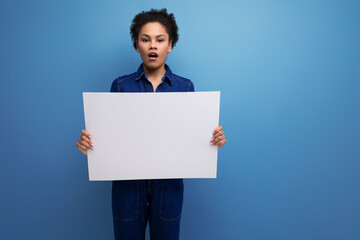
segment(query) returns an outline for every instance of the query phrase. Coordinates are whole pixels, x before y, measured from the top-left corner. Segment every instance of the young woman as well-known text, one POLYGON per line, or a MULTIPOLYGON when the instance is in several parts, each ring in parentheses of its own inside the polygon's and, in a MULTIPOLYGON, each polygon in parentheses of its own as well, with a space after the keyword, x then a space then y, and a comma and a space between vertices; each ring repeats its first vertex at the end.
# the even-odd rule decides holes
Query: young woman
MULTIPOLYGON (((121 240, 134 239, 145 240, 145 231, 147 222, 149 219, 150 229, 150 237, 154 240, 171 240, 179 239, 180 222, 183 200, 183 179, 157 179, 155 180, 135 180, 113 181, 112 196, 112 203, 115 238, 121 240)), ((111 92, 194 92, 194 86, 190 80, 179 76, 173 73, 168 65, 165 64, 167 54, 171 52, 178 40, 178 28, 173 14, 168 14, 166 9, 158 10, 153 9, 147 12, 142 12, 135 16, 130 27, 130 31, 134 47, 142 59, 142 63, 136 72, 128 75, 122 76, 114 80, 111 87, 111 92)), ((91 133, 85 130, 81 130, 82 134, 77 141, 77 146, 80 151, 86 155, 88 150, 93 150, 94 144, 91 139, 91 133)), ((213 136, 210 140, 210 144, 217 145, 219 149, 224 145, 226 141, 225 136, 222 130, 222 126, 219 126, 213 130, 213 136)))

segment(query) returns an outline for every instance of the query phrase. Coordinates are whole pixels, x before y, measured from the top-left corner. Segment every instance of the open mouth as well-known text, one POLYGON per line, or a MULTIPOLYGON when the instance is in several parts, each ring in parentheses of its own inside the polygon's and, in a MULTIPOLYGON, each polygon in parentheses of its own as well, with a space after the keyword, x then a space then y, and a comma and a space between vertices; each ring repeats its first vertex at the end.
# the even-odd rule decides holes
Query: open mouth
POLYGON ((150 60, 156 60, 158 58, 158 54, 156 53, 149 53, 148 56, 150 60))

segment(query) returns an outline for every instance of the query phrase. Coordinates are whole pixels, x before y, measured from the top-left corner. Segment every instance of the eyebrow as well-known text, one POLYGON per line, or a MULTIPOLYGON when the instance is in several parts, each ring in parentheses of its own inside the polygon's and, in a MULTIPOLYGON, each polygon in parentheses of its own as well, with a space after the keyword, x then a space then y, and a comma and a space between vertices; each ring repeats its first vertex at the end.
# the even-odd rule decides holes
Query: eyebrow
MULTIPOLYGON (((166 36, 163 34, 159 34, 161 35, 157 35, 155 38, 166 36)), ((145 36, 151 38, 149 35, 145 34, 141 34, 140 36, 145 36)))

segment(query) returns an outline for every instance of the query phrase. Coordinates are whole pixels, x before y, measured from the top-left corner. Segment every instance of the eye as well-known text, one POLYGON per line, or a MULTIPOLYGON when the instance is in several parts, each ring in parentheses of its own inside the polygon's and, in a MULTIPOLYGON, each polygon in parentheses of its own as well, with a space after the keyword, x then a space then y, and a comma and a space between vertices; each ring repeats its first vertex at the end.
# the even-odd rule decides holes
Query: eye
POLYGON ((164 40, 163 39, 159 39, 158 42, 164 42, 164 40))
POLYGON ((148 42, 148 39, 143 39, 140 41, 144 42, 148 42))

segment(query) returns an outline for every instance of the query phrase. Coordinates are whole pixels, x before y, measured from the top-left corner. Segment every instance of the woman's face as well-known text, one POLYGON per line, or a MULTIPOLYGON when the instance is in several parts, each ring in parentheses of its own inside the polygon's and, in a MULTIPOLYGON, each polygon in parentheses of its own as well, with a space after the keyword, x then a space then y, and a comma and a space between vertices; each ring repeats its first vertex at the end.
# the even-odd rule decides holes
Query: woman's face
POLYGON ((166 30, 166 29, 161 23, 157 22, 149 22, 142 27, 139 34, 138 38, 137 47, 137 51, 139 52, 144 65, 148 70, 155 70, 164 67, 165 62, 167 55, 172 49, 172 44, 169 40, 169 35, 166 30))

